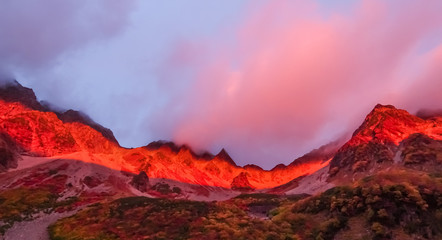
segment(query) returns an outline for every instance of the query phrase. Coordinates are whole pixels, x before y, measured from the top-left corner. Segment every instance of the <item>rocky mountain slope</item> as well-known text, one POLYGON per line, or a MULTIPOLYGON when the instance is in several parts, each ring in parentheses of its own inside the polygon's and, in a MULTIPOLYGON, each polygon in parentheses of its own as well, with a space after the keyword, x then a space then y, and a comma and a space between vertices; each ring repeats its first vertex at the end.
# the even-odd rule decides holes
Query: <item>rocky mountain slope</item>
POLYGON ((218 154, 196 153, 187 145, 178 146, 172 142, 157 141, 143 147, 130 149, 121 147, 111 132, 80 112, 69 110, 61 113, 52 110, 39 102, 32 91, 15 82, 0 88, 0 210, 0 239, 129 239, 391 239, 442 239, 442 116, 433 113, 421 118, 389 105, 376 105, 347 142, 337 141, 321 147, 295 160, 287 166, 281 164, 268 171, 254 165, 238 166, 223 148, 218 154), (33 236, 26 235, 19 228, 26 228, 42 234, 33 236))
POLYGON ((300 161, 290 165, 276 168, 271 171, 266 171, 254 166, 238 167, 224 149, 214 156, 206 153, 201 155, 195 154, 188 146, 177 146, 173 143, 161 142, 154 142, 145 147, 130 149, 120 147, 110 131, 92 121, 85 115, 75 111, 69 110, 63 113, 51 112, 40 105, 31 90, 23 87, 17 83, 13 83, 0 93, 0 131, 9 136, 22 148, 27 155, 52 157, 70 154, 69 158, 75 158, 72 154, 80 156, 79 161, 96 163, 117 170, 122 170, 137 174, 141 171, 145 171, 150 178, 164 178, 192 184, 230 188, 234 179, 240 176, 245 176, 252 188, 261 189, 270 188, 284 184, 299 176, 312 173, 328 164, 328 158, 336 151, 337 147, 329 149, 322 155, 318 155, 305 161, 300 161), (13 92, 12 96, 8 92, 13 92))
POLYGON ((424 119, 414 116, 403 110, 397 109, 390 105, 385 106, 381 105, 377 105, 367 116, 362 124, 354 133, 351 139, 340 148, 330 163, 330 174, 333 179, 357 179, 374 173, 375 172, 392 166, 425 169, 429 171, 440 171, 442 160, 442 117, 436 117, 424 119))

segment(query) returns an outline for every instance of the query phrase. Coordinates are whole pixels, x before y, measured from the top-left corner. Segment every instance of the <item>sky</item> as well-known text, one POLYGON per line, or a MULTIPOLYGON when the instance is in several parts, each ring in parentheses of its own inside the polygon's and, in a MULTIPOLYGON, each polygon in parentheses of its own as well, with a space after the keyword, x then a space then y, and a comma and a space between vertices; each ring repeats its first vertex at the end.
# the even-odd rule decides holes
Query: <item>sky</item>
POLYGON ((40 100, 48 101, 58 108, 80 110, 102 125, 111 129, 123 147, 140 147, 157 140, 168 140, 191 146, 196 152, 205 150, 216 153, 224 147, 238 165, 253 164, 269 169, 280 163, 288 164, 298 157, 324 144, 352 133, 362 122, 365 116, 377 103, 391 104, 414 113, 420 109, 442 109, 442 5, 442 1, 382 0, 299 1, 229 0, 218 1, 190 0, 147 1, 137 0, 66 0, 4 0, 0 5, 0 79, 16 79, 25 86, 33 88, 40 100))

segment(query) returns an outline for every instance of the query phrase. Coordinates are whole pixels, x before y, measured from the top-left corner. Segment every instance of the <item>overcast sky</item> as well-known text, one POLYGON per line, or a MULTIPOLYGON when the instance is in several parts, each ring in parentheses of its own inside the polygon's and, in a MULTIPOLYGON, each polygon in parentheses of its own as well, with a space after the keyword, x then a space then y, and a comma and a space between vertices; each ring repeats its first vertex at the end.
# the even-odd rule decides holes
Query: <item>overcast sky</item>
POLYGON ((254 163, 268 169, 279 163, 288 163, 307 152, 355 130, 376 103, 391 104, 413 113, 422 108, 442 109, 442 1, 435 0, 421 1, 404 0, 328 1, 187 0, 148 1, 136 0, 69 0, 3 0, 0 4, 0 77, 15 78, 24 85, 33 88, 40 100, 45 100, 65 109, 71 108, 85 112, 97 122, 111 129, 124 147, 139 147, 156 140, 171 140, 181 144, 186 143, 198 151, 207 150, 215 153, 224 147, 239 165, 254 163))

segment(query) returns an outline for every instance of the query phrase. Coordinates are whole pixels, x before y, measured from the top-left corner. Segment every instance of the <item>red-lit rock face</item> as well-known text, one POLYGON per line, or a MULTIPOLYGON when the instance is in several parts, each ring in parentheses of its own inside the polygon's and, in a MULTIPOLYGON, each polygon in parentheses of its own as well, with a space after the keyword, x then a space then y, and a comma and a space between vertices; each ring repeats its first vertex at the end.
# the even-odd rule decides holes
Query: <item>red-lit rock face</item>
POLYGON ((370 141, 375 141, 383 144, 390 143, 397 145, 403 140, 413 133, 422 133, 436 139, 442 139, 442 121, 439 119, 433 119, 425 120, 410 114, 406 110, 397 109, 390 105, 386 105, 386 106, 378 104, 367 116, 363 123, 355 132, 351 140, 345 145, 357 145, 362 143, 366 143, 370 141))
POLYGON ((11 103, 0 100, 0 113, 1 117, 0 128, 3 132, 7 133, 13 139, 25 150, 32 154, 44 156, 51 156, 76 152, 84 150, 94 153, 110 153, 113 147, 118 146, 108 140, 100 133, 88 126, 77 122, 67 123, 63 123, 54 112, 42 112, 37 110, 33 110, 25 107, 19 103, 11 103))
POLYGON ((58 154, 74 152, 80 150, 68 127, 61 122, 54 113, 48 112, 42 112, 30 109, 25 107, 19 103, 11 103, 0 101, 0 113, 1 119, 0 126, 2 131, 6 133, 20 145, 25 150, 33 154, 46 156, 50 156, 58 154))
POLYGON ((250 183, 248 180, 248 176, 246 172, 241 172, 239 175, 234 178, 231 184, 231 189, 235 190, 246 191, 250 191, 254 189, 254 188, 250 183))
POLYGON ((4 133, 0 133, 0 173, 5 171, 10 168, 14 168, 17 167, 17 161, 19 157, 21 152, 21 148, 17 146, 17 145, 13 139, 8 135, 4 133))
POLYGON ((393 163, 396 159, 401 157, 396 155, 400 144, 414 134, 420 134, 428 137, 434 140, 442 140, 442 123, 441 118, 433 118, 425 120, 410 114, 407 111, 398 109, 390 105, 384 106, 378 104, 367 116, 362 124, 354 133, 352 137, 336 154, 330 164, 330 170, 331 176, 343 171, 349 173, 363 172, 369 169, 382 168, 384 163, 393 163))
POLYGON ((157 149, 152 149, 140 148, 128 150, 124 158, 131 162, 130 170, 134 172, 144 170, 151 178, 167 178, 189 183, 230 188, 234 178, 242 173, 246 173, 249 183, 254 187, 259 189, 275 187, 285 183, 299 176, 312 173, 328 164, 328 162, 321 159, 314 160, 296 166, 292 166, 270 171, 266 171, 256 167, 247 167, 243 168, 232 164, 223 157, 216 156, 211 159, 197 156, 187 148, 183 148, 177 152, 166 145, 157 149))
MULTIPOLYGON (((178 146, 170 142, 154 142, 145 147, 131 149, 121 148, 110 130, 100 126, 84 115, 73 110, 62 113, 51 112, 37 101, 31 89, 22 88, 18 83, 0 91, 0 128, 1 134, 12 141, 15 149, 23 150, 27 154, 71 159, 100 165, 111 169, 127 171, 137 174, 141 171, 145 172, 149 178, 164 178, 192 184, 230 188, 251 188, 260 189, 273 188, 287 183, 301 176, 309 175, 330 164, 330 172, 332 176, 339 172, 355 173, 382 167, 382 163, 392 163, 399 157, 409 165, 423 161, 421 156, 431 156, 431 162, 439 162, 439 155, 433 156, 434 149, 438 149, 440 142, 427 143, 427 138, 437 141, 442 139, 442 118, 433 117, 425 120, 390 106, 377 105, 354 133, 350 140, 340 148, 340 143, 334 143, 324 146, 305 155, 286 166, 281 164, 269 171, 264 170, 257 166, 249 165, 242 167, 237 166, 224 148, 216 156, 208 153, 197 155, 187 146, 178 146), (412 145, 426 146, 427 153, 416 152, 412 145), (422 134, 406 141, 412 134, 422 134)), ((12 151, 9 143, 3 141, 0 146, 10 156, 0 160, 1 170, 17 166, 15 156, 18 150, 12 151)))
POLYGON ((209 154, 197 155, 188 147, 178 147, 171 143, 156 143, 151 146, 132 149, 121 148, 116 142, 110 140, 93 128, 80 122, 61 121, 54 112, 44 112, 29 108, 18 102, 8 102, 0 100, 0 130, 8 135, 30 154, 45 156, 63 156, 82 161, 96 163, 113 169, 129 171, 137 174, 141 171, 145 171, 150 178, 166 178, 188 183, 229 188, 236 177, 242 174, 246 174, 250 185, 258 189, 275 187, 286 183, 299 176, 312 173, 328 164, 327 159, 319 157, 286 167, 276 168, 271 171, 266 171, 256 167, 238 167, 224 149, 215 156, 209 154))

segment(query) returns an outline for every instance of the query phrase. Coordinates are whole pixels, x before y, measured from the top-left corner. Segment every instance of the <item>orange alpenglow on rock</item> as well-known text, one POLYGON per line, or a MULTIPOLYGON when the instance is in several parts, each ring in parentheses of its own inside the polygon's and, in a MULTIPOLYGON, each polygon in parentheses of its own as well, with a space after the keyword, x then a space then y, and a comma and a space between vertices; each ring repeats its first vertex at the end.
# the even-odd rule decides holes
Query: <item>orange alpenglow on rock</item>
POLYGON ((368 169, 379 170, 383 168, 387 165, 398 161, 408 153, 401 150, 413 139, 428 139, 429 142, 433 141, 442 140, 442 117, 432 116, 427 119, 423 119, 410 114, 406 110, 396 109, 395 106, 378 104, 366 117, 362 124, 353 134, 352 138, 340 148, 330 163, 330 175, 333 176, 339 174, 349 176, 354 176, 354 174, 361 174, 368 169))
MULTIPOLYGON (((189 184, 218 187, 243 191, 275 188, 279 186, 297 185, 292 180, 305 178, 321 169, 332 177, 338 174, 345 176, 353 176, 368 169, 382 169, 384 163, 391 163, 395 161, 398 149, 408 150, 409 145, 419 140, 426 142, 442 140, 442 118, 435 116, 425 119, 414 116, 405 111, 389 106, 377 105, 367 116, 360 127, 355 131, 351 139, 341 147, 341 141, 334 142, 312 151, 287 165, 279 164, 271 170, 266 170, 254 165, 238 166, 224 148, 215 156, 209 153, 198 154, 186 145, 178 146, 172 142, 156 141, 146 146, 130 149, 121 147, 114 137, 111 131, 94 122, 84 114, 71 110, 61 113, 53 111, 38 102, 33 91, 14 82, 0 90, 0 127, 1 135, 0 148, 5 153, 0 162, 0 172, 17 166, 17 157, 22 155, 47 157, 55 159, 69 159, 98 165, 114 170, 133 173, 137 175, 143 172, 151 179, 167 179, 189 184)), ((147 187, 139 183, 138 178, 144 179, 142 174, 131 181, 142 193, 147 187)), ((407 156, 405 160, 408 165, 419 160, 419 156, 407 156)), ((314 181, 320 180, 324 182, 326 177, 319 175, 314 181)))
MULTIPOLYGON (((284 184, 300 176, 312 173, 328 165, 329 159, 319 156, 300 163, 273 169, 269 171, 256 167, 238 167, 224 148, 216 156, 206 153, 200 155, 195 153, 187 146, 178 146, 170 142, 154 142, 145 147, 130 149, 120 147, 110 130, 105 128, 94 122, 84 114, 71 110, 61 113, 52 111, 38 102, 32 90, 24 87, 16 82, 8 85, 0 91, 0 111, 1 117, 0 130, 16 142, 19 147, 29 155, 64 158, 97 164, 116 170, 122 170, 138 174, 140 171, 144 171, 150 178, 164 178, 192 184, 229 188, 233 187, 247 187, 259 189, 270 188, 284 184)), ((3 168, 9 168, 15 166, 6 164, 3 168)), ((332 153, 338 149, 331 150, 332 153)))

